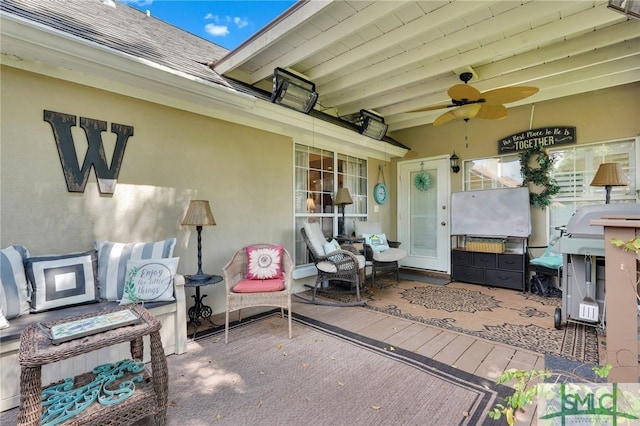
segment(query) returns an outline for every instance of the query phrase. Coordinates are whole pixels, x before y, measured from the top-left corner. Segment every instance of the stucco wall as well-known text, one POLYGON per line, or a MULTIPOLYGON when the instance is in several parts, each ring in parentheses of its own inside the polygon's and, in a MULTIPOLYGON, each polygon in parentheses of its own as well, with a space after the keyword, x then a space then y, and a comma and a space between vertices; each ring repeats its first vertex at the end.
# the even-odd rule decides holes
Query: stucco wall
MULTIPOLYGON (((185 274, 196 273, 197 267, 195 227, 182 227, 181 222, 190 199, 209 199, 217 226, 204 228, 202 234, 204 272, 219 274, 235 250, 254 242, 279 242, 292 251, 292 142, 289 138, 77 85, 2 66, 2 117, 0 162, 0 246, 19 244, 26 246, 33 255, 60 254, 91 249, 94 239, 118 241, 154 241, 174 236, 179 240, 174 255, 181 257, 179 272, 185 274), (43 118, 44 109, 106 121, 109 127, 114 122, 134 127, 134 134, 128 142, 114 195, 99 195, 93 169, 84 193, 71 193, 67 190, 51 127, 43 118)), ((203 291, 213 295, 205 300, 218 312, 224 310, 224 292, 222 286, 203 291)), ((115 143, 115 135, 109 131, 102 134, 109 162, 115 143)), ((87 142, 80 126, 73 129, 74 141, 87 142)), ((83 146, 77 156, 82 160, 85 150, 83 146)))
MULTIPOLYGON (((498 155, 498 141, 502 138, 528 129, 563 125, 576 127, 577 144, 582 144, 634 137, 640 133, 640 82, 596 91, 587 94, 574 96, 537 103, 533 106, 526 106, 510 108, 508 116, 501 120, 491 120, 473 119, 466 123, 460 119, 438 127, 430 125, 394 132, 392 136, 412 149, 404 159, 429 157, 456 152, 461 162, 467 159, 480 158, 498 155)), ((546 240, 544 223, 546 219, 545 210, 532 207, 532 226, 534 233, 533 244, 540 244, 546 240)), ((462 173, 452 176, 452 191, 462 191, 462 173)))

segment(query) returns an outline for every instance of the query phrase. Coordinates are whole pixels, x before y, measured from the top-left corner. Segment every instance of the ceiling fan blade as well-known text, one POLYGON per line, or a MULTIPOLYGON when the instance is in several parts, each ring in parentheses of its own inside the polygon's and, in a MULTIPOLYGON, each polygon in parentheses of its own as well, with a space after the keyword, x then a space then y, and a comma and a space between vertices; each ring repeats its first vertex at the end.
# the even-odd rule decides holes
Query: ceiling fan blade
POLYGON ((437 127, 448 122, 453 120, 462 118, 467 119, 475 117, 481 108, 481 104, 477 103, 465 105, 447 112, 441 115, 434 121, 433 125, 437 127))
POLYGON ((430 111, 435 110, 452 107, 456 105, 448 104, 441 104, 439 105, 438 105, 427 107, 412 110, 408 111, 409 113, 416 112, 430 111))
POLYGON ((507 113, 507 108, 503 105, 497 105, 477 104, 482 106, 477 113, 475 117, 483 119, 501 119, 507 116, 508 112, 507 113))
POLYGON ((539 91, 538 87, 524 86, 516 86, 512 87, 508 87, 490 90, 481 94, 482 98, 484 98, 486 104, 494 105, 498 105, 517 101, 533 95, 539 91))
POLYGON ((465 84, 456 84, 449 89, 447 93, 450 96, 452 100, 461 101, 476 101, 480 99, 482 95, 477 89, 472 86, 465 84))

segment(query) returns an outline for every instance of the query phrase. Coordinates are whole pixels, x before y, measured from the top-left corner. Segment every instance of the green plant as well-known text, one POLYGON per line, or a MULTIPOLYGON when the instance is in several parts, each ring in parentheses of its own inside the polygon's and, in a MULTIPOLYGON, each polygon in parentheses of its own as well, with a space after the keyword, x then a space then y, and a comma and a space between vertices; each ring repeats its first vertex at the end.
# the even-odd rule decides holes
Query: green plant
MULTIPOLYGON (((503 372, 496 382, 502 384, 516 380, 515 381, 513 394, 505 398, 505 404, 498 403, 488 414, 491 419, 498 420, 504 415, 509 426, 515 425, 515 416, 517 411, 524 411, 524 407, 533 403, 534 399, 538 393, 539 381, 543 381, 554 376, 560 377, 564 376, 585 382, 584 378, 568 373, 559 374, 551 372, 551 370, 527 370, 510 369, 503 372)), ((608 364, 604 366, 594 366, 593 370, 598 377, 603 378, 607 378, 613 365, 608 364)))
POLYGON ((542 145, 536 145, 520 154, 521 173, 523 177, 522 187, 532 184, 543 187, 542 192, 538 193, 530 192, 530 204, 536 207, 543 208, 550 205, 551 197, 559 192, 559 187, 554 179, 549 175, 555 159, 549 155, 544 149, 542 145), (530 166, 531 161, 534 156, 538 167, 534 168, 530 166))

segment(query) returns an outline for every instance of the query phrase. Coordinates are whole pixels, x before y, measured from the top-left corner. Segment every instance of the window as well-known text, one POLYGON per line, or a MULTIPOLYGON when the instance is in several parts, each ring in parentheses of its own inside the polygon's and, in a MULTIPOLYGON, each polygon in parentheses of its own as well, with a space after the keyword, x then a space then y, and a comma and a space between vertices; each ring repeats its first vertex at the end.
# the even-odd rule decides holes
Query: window
MULTIPOLYGON (((613 187, 611 193, 611 202, 636 202, 638 167, 638 138, 615 141, 578 145, 567 145, 547 150, 556 160, 551 174, 560 186, 560 191, 553 199, 549 208, 548 235, 558 234, 555 228, 565 225, 578 208, 583 206, 604 203, 606 190, 602 187, 591 187, 590 184, 600 164, 607 162, 619 163, 629 180, 629 187, 613 187)), ((464 191, 520 186, 523 180, 520 171, 519 153, 509 155, 464 161, 464 191)))
POLYGON ((464 190, 479 190, 521 186, 523 179, 520 172, 519 154, 502 156, 464 161, 464 190))
POLYGON ((294 170, 295 182, 294 186, 296 243, 294 256, 296 265, 302 265, 310 262, 305 244, 300 235, 299 230, 305 222, 315 221, 320 223, 324 234, 328 239, 337 234, 338 217, 342 215, 340 207, 333 204, 333 198, 338 188, 346 187, 349 191, 354 204, 345 206, 345 232, 350 235, 354 228, 353 221, 367 216, 367 161, 362 159, 322 149, 296 144, 295 149, 295 161, 294 170))
POLYGON ((637 173, 637 145, 634 139, 625 140, 581 145, 573 145, 549 150, 549 154, 556 158, 552 174, 560 187, 560 191, 554 198, 549 209, 549 235, 556 233, 555 228, 566 224, 574 213, 582 206, 605 203, 605 187, 591 187, 590 184, 601 163, 612 162, 618 163, 628 178, 629 186, 611 188, 611 203, 630 202, 635 202, 637 185, 636 179, 637 173))

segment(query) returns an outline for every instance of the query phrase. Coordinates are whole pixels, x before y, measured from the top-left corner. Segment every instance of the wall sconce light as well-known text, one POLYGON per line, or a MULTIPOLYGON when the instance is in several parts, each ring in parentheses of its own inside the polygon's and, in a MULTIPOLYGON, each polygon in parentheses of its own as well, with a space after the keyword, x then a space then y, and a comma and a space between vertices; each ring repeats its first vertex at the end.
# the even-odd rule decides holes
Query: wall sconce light
POLYGON ((381 140, 385 136, 388 126, 385 122, 383 117, 366 110, 360 110, 360 115, 358 122, 360 125, 360 133, 364 135, 377 140, 381 140))
POLYGON ((273 92, 271 98, 271 102, 282 105, 301 112, 308 113, 312 110, 316 103, 318 98, 318 94, 315 90, 315 84, 282 68, 277 68, 274 70, 273 83, 273 92))
POLYGON ((460 170, 459 162, 459 158, 454 151, 452 155, 450 157, 450 163, 451 169, 453 172, 454 173, 458 173, 460 170))
POLYGON ((590 185, 591 186, 604 186, 606 191, 606 196, 605 203, 610 204, 610 195, 612 186, 627 186, 628 184, 626 177, 623 173, 619 163, 601 163, 590 185))
POLYGON ((608 4, 608 8, 624 14, 629 17, 640 19, 640 0, 609 0, 608 4))

